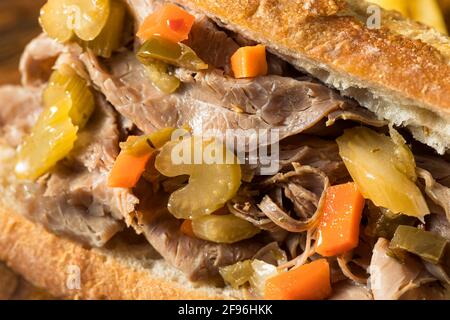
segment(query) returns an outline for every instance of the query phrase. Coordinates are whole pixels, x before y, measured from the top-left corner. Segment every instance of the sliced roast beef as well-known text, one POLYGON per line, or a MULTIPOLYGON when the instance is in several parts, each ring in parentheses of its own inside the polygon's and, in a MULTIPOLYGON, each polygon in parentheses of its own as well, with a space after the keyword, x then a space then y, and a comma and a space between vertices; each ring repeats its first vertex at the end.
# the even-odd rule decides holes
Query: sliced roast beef
POLYGON ((331 126, 338 120, 349 120, 361 123, 369 126, 376 127, 381 127, 389 125, 387 121, 378 119, 375 114, 368 110, 367 109, 355 106, 355 107, 344 110, 339 110, 332 113, 328 115, 328 120, 326 124, 327 126, 331 126))
POLYGON ((450 223, 449 219, 447 219, 445 215, 441 214, 431 214, 428 219, 426 225, 428 230, 437 234, 446 239, 450 242, 450 223))
MULTIPOLYGON (((310 192, 305 192, 304 188, 295 183, 281 183, 280 178, 285 177, 285 174, 292 170, 292 163, 298 163, 315 168, 326 174, 331 184, 343 183, 350 180, 350 176, 339 154, 338 146, 335 142, 306 136, 295 136, 282 141, 280 148, 279 166, 281 174, 268 179, 261 184, 257 179, 253 180, 255 173, 259 171, 258 166, 244 165, 244 171, 248 176, 252 177, 247 183, 239 192, 237 196, 228 203, 228 207, 231 213, 250 222, 262 230, 266 230, 272 233, 283 230, 262 211, 258 207, 261 195, 267 193, 280 210, 285 207, 283 197, 297 205, 297 209, 304 211, 309 208, 309 212, 305 216, 312 215, 315 211, 314 202, 316 206, 318 201, 317 197, 309 198, 310 192), (264 192, 260 189, 263 185, 264 192), (300 203, 303 208, 298 208, 300 203)), ((316 193, 320 192, 319 188, 314 188, 316 193)))
POLYGON ((373 255, 371 260, 369 269, 370 277, 370 286, 375 300, 396 300, 401 298, 410 291, 416 289, 433 280, 424 268, 423 264, 412 256, 405 256, 405 262, 403 263, 389 255, 389 241, 383 238, 379 238, 373 250, 373 255))
POLYGON ((138 199, 125 189, 111 189, 107 187, 107 175, 118 152, 118 127, 113 110, 102 97, 97 96, 97 106, 94 114, 85 129, 79 133, 81 138, 69 157, 60 163, 48 174, 42 177, 36 182, 18 181, 13 174, 14 156, 13 148, 20 144, 24 136, 28 133, 35 122, 41 109, 41 90, 7 87, 0 89, 0 100, 5 101, 0 115, 2 136, 6 138, 11 148, 2 158, 2 191, 5 195, 4 200, 7 206, 44 226, 57 234, 70 237, 92 246, 101 246, 122 228, 121 220, 133 212, 138 199))
POLYGON ((210 282, 218 284, 224 284, 219 272, 219 268, 224 266, 231 265, 239 261, 252 258, 264 245, 252 239, 232 244, 219 244, 187 236, 180 231, 180 226, 183 220, 178 220, 168 213, 167 208, 167 197, 159 195, 150 196, 145 197, 146 204, 141 203, 140 207, 143 217, 141 222, 143 226, 144 234, 149 242, 161 255, 166 261, 186 274, 191 281, 210 282))
POLYGON ((310 166, 319 169, 327 175, 331 184, 337 184, 347 182, 350 180, 350 176, 339 153, 339 149, 336 142, 312 137, 303 136, 293 137, 282 142, 280 146, 280 162, 279 164, 282 172, 290 171, 292 167, 292 163, 296 162, 301 164, 310 166))
POLYGON ((373 300, 371 292, 364 286, 356 284, 349 280, 345 280, 337 283, 333 288, 333 293, 329 300, 373 300))
POLYGON ((57 196, 63 193, 77 205, 77 198, 88 200, 80 203, 89 209, 90 214, 104 216, 110 214, 117 220, 125 219, 129 224, 132 219, 129 215, 133 212, 139 201, 128 189, 108 188, 107 183, 108 175, 119 152, 119 133, 116 116, 112 109, 101 96, 97 95, 96 102, 96 109, 86 127, 79 134, 74 148, 66 161, 61 163, 51 175, 47 183, 46 196, 57 196))
POLYGON ((22 77, 22 84, 26 86, 37 86, 42 85, 49 79, 53 65, 61 52, 62 53, 64 49, 63 45, 43 34, 42 34, 28 44, 22 56, 20 64, 20 70, 22 77))
POLYGON ((434 156, 426 155, 415 155, 415 159, 418 167, 422 168, 430 172, 435 180, 442 185, 450 188, 450 162, 443 158, 434 156))
POLYGON ((223 31, 219 30, 215 24, 206 17, 205 16, 197 19, 192 28, 187 41, 186 44, 194 50, 198 56, 206 62, 210 67, 225 70, 226 74, 230 74, 230 60, 232 55, 239 49, 239 45, 223 31))
MULTIPOLYGON (((260 77, 252 80, 238 80, 227 77, 218 71, 195 74, 192 82, 186 83, 175 94, 165 95, 158 91, 147 78, 145 69, 131 52, 116 55, 102 67, 94 56, 87 53, 82 56, 93 82, 121 114, 133 121, 143 132, 150 132, 168 126, 190 125, 195 133, 201 133, 207 130, 216 130, 222 133, 227 129, 244 129, 263 130, 278 129, 280 139, 299 133, 313 126, 333 111, 344 109, 353 103, 340 97, 333 91, 322 85, 308 81, 300 81, 290 78, 275 76, 260 77)), ((246 130, 248 140, 255 138, 252 130, 246 130)))
POLYGON ((250 222, 259 228, 272 232, 277 232, 281 229, 294 233, 300 233, 308 230, 311 226, 317 222, 324 200, 324 191, 329 187, 329 180, 325 173, 318 169, 310 166, 303 166, 297 163, 293 163, 289 172, 277 174, 262 181, 255 181, 246 186, 229 202, 228 207, 231 213, 250 222))
POLYGON ((15 86, 6 86, 0 88, 0 98, 3 103, 0 109, 0 135, 2 143, 6 143, 10 146, 15 148, 19 145, 27 132, 29 132, 39 116, 41 108, 40 105, 42 89, 38 88, 26 88, 15 86))
POLYGON ((440 184, 434 178, 431 173, 423 169, 419 168, 418 167, 417 171, 419 178, 423 179, 425 186, 425 192, 428 197, 432 200, 434 204, 439 206, 444 211, 447 216, 447 218, 450 222, 450 188, 440 184))
POLYGON ((265 230, 274 233, 278 232, 282 229, 278 226, 261 211, 257 206, 254 200, 249 196, 242 195, 235 198, 228 203, 228 208, 231 213, 238 217, 247 221, 251 223, 262 230, 265 230))
POLYGON ((119 152, 119 128, 116 113, 100 94, 96 94, 96 109, 86 127, 78 133, 77 140, 73 149, 69 157, 72 160, 78 161, 90 171, 99 170, 109 172, 112 167, 119 152))

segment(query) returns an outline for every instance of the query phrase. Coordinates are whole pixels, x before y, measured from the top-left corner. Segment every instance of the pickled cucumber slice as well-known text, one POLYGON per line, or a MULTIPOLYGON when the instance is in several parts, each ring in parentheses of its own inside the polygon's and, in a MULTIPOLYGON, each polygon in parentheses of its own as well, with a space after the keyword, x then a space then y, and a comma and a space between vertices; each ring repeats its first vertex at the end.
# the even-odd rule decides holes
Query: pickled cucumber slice
POLYGON ((431 263, 436 264, 441 263, 447 253, 448 247, 448 241, 444 238, 437 234, 410 226, 401 225, 397 229, 392 240, 391 240, 389 248, 394 252, 403 250, 414 254, 431 263))
POLYGON ((15 172, 18 178, 34 180, 44 174, 60 160, 64 158, 72 149, 76 140, 78 128, 74 126, 68 115, 72 107, 72 102, 70 96, 61 89, 58 102, 46 106, 31 133, 25 140, 23 144, 19 147, 15 172))
POLYGON ((227 201, 231 199, 239 189, 241 182, 241 169, 235 156, 223 143, 213 139, 208 140, 197 137, 190 137, 180 141, 173 141, 166 144, 162 149, 155 162, 156 169, 162 174, 169 177, 174 177, 182 175, 190 175, 189 184, 183 188, 176 191, 170 196, 168 207, 169 211, 176 217, 181 219, 193 219, 208 215, 223 207, 227 201), (213 163, 208 156, 210 154, 215 154, 217 159, 221 160, 213 163))
POLYGON ((136 156, 140 156, 147 153, 152 150, 161 148, 171 139, 173 132, 177 129, 170 127, 160 130, 148 135, 137 136, 132 138, 130 136, 127 141, 119 143, 121 150, 129 154, 136 156))
POLYGON ((29 136, 25 138, 23 143, 18 150, 15 171, 18 178, 34 180, 49 171, 56 163, 64 158, 69 154, 73 147, 77 138, 77 133, 87 122, 94 109, 94 99, 92 93, 88 87, 86 81, 79 77, 73 71, 70 75, 66 75, 56 70, 52 75, 48 86, 44 92, 43 97, 43 104, 44 108, 38 120, 29 136))
POLYGON ((68 42, 74 35, 78 36, 81 40, 90 41, 94 39, 98 36, 105 26, 110 12, 110 0, 48 0, 48 2, 42 7, 39 20, 45 32, 51 37, 61 42, 68 42))
POLYGON ((122 43, 124 24, 126 14, 126 10, 125 5, 122 1, 118 0, 111 0, 110 9, 110 13, 107 21, 105 26, 98 36, 94 40, 90 41, 85 41, 81 44, 86 48, 91 49, 95 55, 105 58, 111 58, 112 52, 116 50, 121 47, 122 43))
POLYGON ((95 108, 94 96, 88 87, 86 81, 76 74, 74 70, 66 66, 66 70, 65 73, 59 71, 53 72, 53 73, 49 81, 50 85, 44 93, 43 99, 44 101, 44 105, 49 105, 57 101, 58 101, 59 95, 58 91, 63 88, 71 98, 74 108, 71 108, 69 115, 74 125, 78 126, 81 130, 85 126, 95 108))
POLYGON ((192 220, 192 228, 194 233, 198 238, 217 243, 233 243, 252 238, 261 231, 252 224, 231 214, 226 215, 211 215, 192 220))
POLYGON ((396 214, 403 214, 415 217, 423 220, 424 216, 430 213, 428 206, 422 193, 415 183, 412 172, 415 167, 414 160, 406 150, 407 146, 399 143, 399 137, 394 136, 395 141, 387 136, 363 127, 346 130, 344 135, 337 139, 341 156, 351 176, 366 199, 370 199, 376 206, 385 208, 396 214))
POLYGON ((231 265, 219 268, 219 272, 222 277, 226 283, 230 284, 234 289, 237 289, 248 282, 253 274, 254 271, 252 267, 251 260, 244 260, 231 265))
POLYGON ((173 93, 177 90, 181 83, 179 79, 172 75, 168 74, 168 66, 164 62, 156 61, 156 60, 152 62, 148 61, 145 66, 147 73, 148 77, 152 82, 161 92, 169 94, 173 93))
POLYGON ((67 16, 64 15, 64 8, 62 5, 62 1, 54 0, 50 0, 41 8, 39 21, 44 31, 52 38, 64 43, 70 41, 74 35, 73 29, 67 27, 67 16))
POLYGON ((191 48, 182 43, 176 43, 162 37, 154 35, 145 42, 139 50, 137 54, 140 61, 144 64, 151 63, 155 60, 159 60, 168 64, 196 71, 208 69, 208 64, 201 60, 191 48))

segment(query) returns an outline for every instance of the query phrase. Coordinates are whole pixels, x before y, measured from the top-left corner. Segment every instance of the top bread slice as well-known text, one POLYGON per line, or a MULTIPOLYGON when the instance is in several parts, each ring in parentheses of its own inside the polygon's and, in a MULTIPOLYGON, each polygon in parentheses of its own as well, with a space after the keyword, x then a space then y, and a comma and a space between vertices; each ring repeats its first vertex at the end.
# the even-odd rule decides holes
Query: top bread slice
MULTIPOLYGON (((253 40, 266 45, 269 50, 287 60, 295 66, 338 90, 344 95, 356 99, 359 103, 395 125, 408 127, 416 139, 431 146, 443 155, 450 147, 450 39, 436 30, 404 18, 399 13, 382 10, 366 1, 352 0, 176 0, 175 2, 207 15, 226 28, 244 35, 253 40), (380 29, 370 24, 379 12, 380 16, 380 29)), ((150 4, 151 0, 128 0, 130 4, 143 6, 142 1, 150 4)))

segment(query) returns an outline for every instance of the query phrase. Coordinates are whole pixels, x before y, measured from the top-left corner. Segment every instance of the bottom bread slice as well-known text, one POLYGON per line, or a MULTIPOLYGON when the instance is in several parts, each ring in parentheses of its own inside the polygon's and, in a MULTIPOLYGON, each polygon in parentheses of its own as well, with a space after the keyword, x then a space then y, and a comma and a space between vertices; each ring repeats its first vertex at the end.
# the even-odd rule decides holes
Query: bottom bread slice
POLYGON ((228 288, 224 289, 205 285, 197 286, 189 281, 182 273, 170 266, 148 245, 129 245, 121 243, 111 243, 108 248, 96 249, 85 248, 78 244, 65 238, 59 237, 45 230, 42 226, 35 224, 18 214, 8 211, 3 205, 0 209, 0 260, 4 260, 10 268, 36 286, 45 289, 52 295, 56 297, 79 299, 123 299, 127 300, 140 299, 236 299, 241 297, 239 292, 228 288))

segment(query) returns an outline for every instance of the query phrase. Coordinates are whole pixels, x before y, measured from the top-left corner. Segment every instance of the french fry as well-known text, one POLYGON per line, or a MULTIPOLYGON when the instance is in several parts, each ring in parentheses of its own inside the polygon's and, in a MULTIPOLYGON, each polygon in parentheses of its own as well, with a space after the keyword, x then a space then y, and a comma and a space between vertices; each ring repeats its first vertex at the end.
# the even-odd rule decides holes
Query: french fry
POLYGON ((442 12, 436 0, 410 0, 410 6, 411 18, 418 21, 435 28, 437 30, 445 34, 448 34, 447 27, 446 27, 442 12))
POLYGON ((409 1, 407 0, 368 0, 371 2, 378 5, 383 8, 389 10, 395 10, 401 13, 406 17, 409 17, 409 10, 408 5, 409 1))

